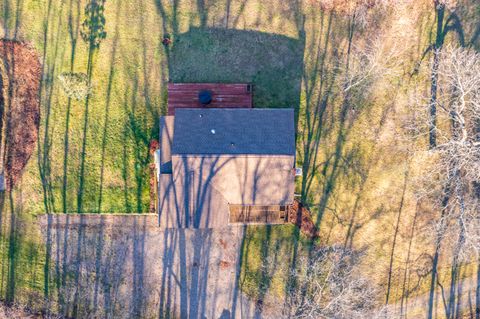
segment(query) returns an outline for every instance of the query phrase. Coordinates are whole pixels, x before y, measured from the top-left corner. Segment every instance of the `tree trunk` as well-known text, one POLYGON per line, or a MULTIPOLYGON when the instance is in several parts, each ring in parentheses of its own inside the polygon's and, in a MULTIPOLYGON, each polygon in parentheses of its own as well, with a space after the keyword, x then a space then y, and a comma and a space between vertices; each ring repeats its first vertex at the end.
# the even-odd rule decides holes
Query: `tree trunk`
POLYGON ((444 24, 445 4, 436 4, 436 14, 437 22, 436 39, 435 43, 433 47, 433 63, 431 73, 431 87, 430 110, 429 137, 429 144, 431 149, 436 148, 436 140, 437 136, 436 132, 437 112, 437 100, 438 78, 439 61, 440 55, 440 51, 443 45, 444 39, 444 24))

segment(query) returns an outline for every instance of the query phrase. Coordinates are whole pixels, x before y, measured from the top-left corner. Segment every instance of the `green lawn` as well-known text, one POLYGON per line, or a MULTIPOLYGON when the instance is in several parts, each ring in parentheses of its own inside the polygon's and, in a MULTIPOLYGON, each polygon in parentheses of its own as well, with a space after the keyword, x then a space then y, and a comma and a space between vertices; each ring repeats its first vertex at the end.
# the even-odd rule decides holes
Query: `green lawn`
MULTIPOLYGON (((33 217, 46 212, 78 213, 80 198, 82 212, 109 213, 147 213, 149 204, 149 184, 148 165, 151 161, 148 151, 149 140, 158 138, 158 117, 166 112, 166 82, 248 82, 254 84, 254 104, 258 107, 292 107, 299 110, 305 42, 298 20, 299 9, 292 4, 259 1, 243 2, 218 1, 204 8, 183 0, 176 8, 167 0, 145 1, 106 1, 104 14, 106 36, 92 55, 91 92, 87 105, 85 100, 69 99, 62 86, 59 75, 70 72, 88 74, 89 47, 82 38, 85 1, 7 0, 0 4, 2 32, 5 37, 17 37, 32 44, 37 51, 43 66, 41 101, 41 120, 38 145, 12 197, 13 209, 18 217, 12 225, 4 218, 0 249, 2 273, 0 295, 13 298, 27 304, 44 294, 45 248, 33 217), (163 35, 169 33, 174 42, 167 49, 161 43, 163 35)), ((256 232, 248 231, 245 248, 250 250, 242 277, 244 291, 253 297, 257 294, 252 287, 259 275, 259 262, 268 249, 260 245, 261 236, 270 236, 270 231, 257 226, 256 232)), ((272 239, 277 245, 285 245, 285 255, 291 248, 290 237, 294 231, 293 227, 287 226, 274 231, 272 239)), ((272 282, 279 294, 283 288, 281 282, 272 282)), ((10 211, 7 200, 0 214, 10 211)))
POLYGON ((285 294, 289 283, 289 273, 296 263, 300 256, 305 256, 313 243, 300 232, 298 228, 292 225, 277 225, 275 226, 249 226, 246 231, 242 249, 242 268, 239 285, 243 292, 253 300, 259 300, 266 301, 268 295, 268 300, 281 299, 285 298, 285 294))
POLYGON ((169 74, 171 82, 189 82, 254 83, 254 107, 292 107, 298 109, 299 105, 301 79, 303 68, 303 40, 276 34, 253 31, 238 30, 218 28, 192 28, 187 32, 179 35, 175 38, 171 52, 171 57, 169 65, 169 74))
POLYGON ((26 208, 30 213, 62 212, 135 213, 149 211, 149 184, 148 165, 151 161, 148 151, 149 141, 158 137, 158 117, 166 111, 166 82, 250 82, 254 84, 254 105, 260 107, 293 107, 298 110, 303 67, 304 41, 292 11, 285 11, 285 5, 261 3, 231 4, 228 14, 229 21, 217 19, 222 15, 226 20, 226 3, 219 2, 202 8, 182 1, 178 7, 172 7, 168 1, 106 1, 104 14, 106 35, 93 55, 91 76, 92 92, 88 102, 88 114, 85 100, 68 99, 60 83, 59 75, 65 72, 87 73, 89 47, 82 38, 85 1, 79 3, 66 1, 41 1, 25 0, 18 3, 22 10, 16 10, 18 2, 9 0, 0 5, 7 37, 11 37, 16 31, 17 37, 32 43, 38 52, 44 68, 41 97, 41 125, 37 150, 32 157, 19 187, 26 196, 26 208), (174 43, 166 49, 161 43, 163 35, 169 33, 174 43))

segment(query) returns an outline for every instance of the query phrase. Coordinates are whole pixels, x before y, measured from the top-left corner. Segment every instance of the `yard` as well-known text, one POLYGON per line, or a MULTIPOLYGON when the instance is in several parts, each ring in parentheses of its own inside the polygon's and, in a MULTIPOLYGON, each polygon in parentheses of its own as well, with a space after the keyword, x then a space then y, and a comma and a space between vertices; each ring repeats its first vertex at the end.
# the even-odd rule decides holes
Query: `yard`
MULTIPOLYGON (((14 190, 0 196, 0 298, 38 308, 37 300, 59 293, 63 278, 50 275, 52 253, 36 222, 36 216, 46 213, 83 213, 142 214, 149 211, 150 199, 149 144, 158 137, 159 116, 167 113, 167 82, 248 82, 254 85, 254 106, 271 108, 294 107, 296 120, 297 167, 303 168, 303 176, 297 180, 296 190, 301 200, 310 207, 321 234, 315 246, 341 250, 357 257, 355 271, 363 281, 376 287, 372 302, 382 305, 424 295, 429 288, 435 235, 431 233, 440 211, 428 195, 441 189, 440 176, 421 175, 435 165, 435 159, 422 157, 429 149, 423 120, 433 84, 430 59, 432 43, 458 46, 458 41, 472 54, 479 51, 478 3, 470 0, 453 1, 448 7, 434 7, 431 0, 407 1, 307 0, 303 1, 245 0, 153 0, 124 1, 6 0, 0 3, 0 32, 3 37, 29 42, 39 55, 41 64, 40 123, 36 148, 14 190), (435 29, 440 10, 444 10, 446 30, 443 34, 435 29), (422 186, 427 190, 419 196, 418 189, 422 186)), ((261 306, 286 295, 289 277, 301 258, 315 251, 310 240, 303 237, 294 226, 245 227, 246 234, 241 245, 239 284, 241 291, 261 306)), ((451 278, 473 273, 473 264, 451 258, 455 241, 454 235, 441 247, 438 267, 442 284, 447 288, 451 278)), ((446 114, 437 128, 447 128, 450 122, 446 114)), ((441 87, 439 96, 452 91, 447 87, 441 87)), ((435 287, 438 301, 444 288, 435 287)), ((139 247, 133 244, 132 249, 137 255, 139 247)), ((441 311, 441 302, 434 304, 441 311)))
POLYGON ((19 38, 33 43, 41 57, 43 65, 41 123, 38 153, 30 162, 23 180, 28 197, 24 207, 31 213, 60 212, 116 213, 147 212, 149 203, 148 163, 152 162, 148 151, 150 140, 158 138, 158 117, 166 112, 166 82, 250 82, 254 84, 254 105, 258 107, 299 107, 304 41, 286 5, 246 4, 230 8, 230 12, 222 12, 224 4, 217 2, 210 7, 200 8, 184 4, 176 8, 163 1, 152 2, 142 1, 138 5, 128 2, 106 2, 104 11, 106 37, 100 42, 91 59, 91 95, 88 100, 68 97, 60 79, 63 74, 75 73, 88 74, 89 49, 82 37, 84 19, 83 4, 51 1, 44 5, 36 1, 23 1, 23 11, 15 12, 15 3, 6 2, 2 10, 9 37, 16 31, 19 38), (163 37, 168 34, 174 42, 167 47, 162 44, 163 37), (44 191, 42 180, 48 187, 44 191))
MULTIPOLYGON (((106 36, 90 56, 89 44, 83 39, 86 2, 58 1, 41 2, 28 0, 23 2, 7 1, 1 6, 4 37, 15 37, 33 44, 42 61, 41 118, 38 145, 11 200, 11 208, 19 213, 13 227, 5 225, 2 243, 3 267, 12 271, 3 281, 11 290, 6 297, 30 303, 39 295, 47 292, 44 282, 45 247, 39 243, 38 229, 31 222, 34 215, 45 213, 140 213, 149 211, 149 164, 152 160, 148 148, 150 141, 158 138, 158 117, 166 112, 166 82, 245 82, 254 84, 254 107, 293 107, 299 111, 305 38, 296 15, 300 9, 291 4, 271 2, 215 3, 201 8, 186 2, 172 7, 168 1, 106 2, 104 14, 106 36), (90 78, 91 84, 88 100, 81 93, 82 83, 90 78), (166 34, 173 40, 168 47, 161 43, 166 34), (68 79, 81 89, 65 83, 68 79)), ((245 272, 244 280, 250 281, 261 257, 253 252, 245 262, 253 265, 245 272)), ((250 253, 261 248, 255 239, 248 243, 250 253)), ((10 200, 6 197, 4 206, 9 208, 10 200)), ((294 230, 287 226, 284 231, 289 234, 294 230)), ((288 237, 281 240, 288 243, 288 237)))

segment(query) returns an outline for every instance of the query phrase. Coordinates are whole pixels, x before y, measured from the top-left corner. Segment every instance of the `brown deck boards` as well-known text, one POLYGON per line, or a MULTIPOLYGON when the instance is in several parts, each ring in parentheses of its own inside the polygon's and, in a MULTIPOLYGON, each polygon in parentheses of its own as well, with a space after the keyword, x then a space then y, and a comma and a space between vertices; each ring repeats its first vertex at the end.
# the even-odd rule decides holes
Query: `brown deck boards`
POLYGON ((288 222, 287 210, 287 206, 275 205, 264 206, 244 205, 234 205, 230 204, 229 207, 230 212, 229 221, 230 224, 282 224, 288 222))
POLYGON ((174 115, 176 108, 202 108, 204 106, 199 103, 198 98, 198 93, 202 90, 208 90, 212 92, 212 102, 206 107, 211 108, 252 108, 252 103, 253 97, 251 84, 238 84, 199 83, 198 83, 168 83, 168 115, 174 115))

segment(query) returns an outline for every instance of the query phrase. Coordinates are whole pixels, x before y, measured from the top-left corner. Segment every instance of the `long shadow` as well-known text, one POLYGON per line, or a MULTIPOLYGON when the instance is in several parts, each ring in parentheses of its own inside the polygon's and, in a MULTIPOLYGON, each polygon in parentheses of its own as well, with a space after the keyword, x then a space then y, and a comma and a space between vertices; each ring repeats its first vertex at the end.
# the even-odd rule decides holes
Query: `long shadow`
MULTIPOLYGON (((5 236, 6 230, 4 230, 5 214, 5 192, 1 191, 3 192, 0 192, 0 247, 1 251, 5 251, 4 247, 5 243, 5 236)), ((2 265, 0 281, 0 296, 4 296, 4 271, 5 259, 4 261, 5 254, 2 254, 2 265)))
POLYGON ((105 160, 107 141, 107 134, 109 126, 110 114, 110 109, 111 97, 113 81, 115 73, 115 61, 117 54, 117 47, 119 39, 119 27, 120 7, 120 2, 118 2, 116 8, 115 24, 115 28, 111 52, 110 64, 110 68, 108 81, 106 95, 105 110, 105 114, 103 128, 101 155, 100 179, 99 186, 99 193, 98 206, 97 210, 100 214, 102 211, 102 206, 104 182, 105 166, 105 160))
POLYGON ((135 65, 129 66, 125 69, 130 78, 129 89, 125 92, 123 105, 126 116, 125 125, 123 169, 124 189, 124 195, 127 206, 127 211, 131 211, 132 209, 128 194, 129 187, 135 187, 135 212, 141 212, 146 211, 147 205, 145 195, 145 190, 148 186, 148 173, 146 169, 149 165, 151 161, 149 150, 149 144, 152 139, 158 139, 159 121, 158 122, 160 108, 155 105, 155 101, 152 96, 154 88, 150 81, 150 72, 147 48, 148 46, 145 30, 146 10, 144 2, 140 2, 140 35, 142 51, 136 62, 142 66, 141 70, 137 69, 135 65), (128 185, 128 178, 129 166, 127 153, 128 145, 134 145, 133 152, 134 185, 128 185))
MULTIPOLYGON (((69 143, 70 117, 72 102, 72 97, 70 96, 68 97, 67 106, 65 127, 64 140, 64 150, 63 173, 62 196, 62 203, 63 213, 67 213, 67 198, 68 176, 68 165, 69 143)), ((77 43, 79 31, 80 6, 80 2, 76 1, 76 13, 73 13, 73 0, 71 0, 69 4, 68 28, 70 40, 71 49, 70 54, 70 72, 73 73, 74 71, 74 67, 77 43)))
POLYGON ((23 7, 23 0, 5 0, 2 7, 2 18, 4 34, 4 38, 13 39, 18 39, 18 35, 20 27, 20 24, 22 20, 22 16, 24 8, 23 7))
MULTIPOLYGON (((250 31, 239 31, 233 30, 232 33, 218 31, 222 36, 213 40, 220 43, 223 39, 227 38, 232 34, 242 34, 244 35, 235 37, 238 42, 236 46, 244 40, 246 44, 251 36, 263 43, 262 40, 267 42, 270 37, 276 38, 271 46, 266 45, 265 52, 277 52, 277 46, 280 41, 280 51, 290 51, 290 44, 294 47, 291 51, 296 52, 291 59, 295 61, 300 60, 300 63, 292 63, 294 70, 299 65, 299 70, 294 71, 290 70, 286 73, 290 78, 283 83, 271 84, 269 80, 276 79, 277 75, 282 74, 284 69, 280 66, 276 65, 271 66, 272 72, 268 67, 264 67, 267 58, 265 56, 255 57, 255 55, 259 50, 252 52, 248 52, 241 58, 248 62, 245 73, 237 78, 223 80, 230 81, 253 82, 258 89, 255 93, 256 103, 260 106, 273 106, 277 107, 288 106, 297 106, 299 103, 299 97, 300 93, 299 84, 301 80, 301 59, 297 58, 303 56, 301 48, 299 55, 297 50, 298 40, 285 39, 285 37, 268 35, 257 35, 261 33, 250 31), (293 82, 298 83, 298 89, 291 86, 293 82)), ((195 267, 188 275, 185 270, 181 270, 180 281, 185 284, 189 275, 193 278, 193 280, 190 292, 184 292, 180 297, 184 299, 183 304, 190 305, 186 299, 194 299, 199 301, 199 309, 189 313, 192 317, 201 313, 202 309, 205 309, 205 299, 201 300, 197 297, 205 292, 206 286, 204 281, 207 276, 201 269, 195 267)), ((141 131, 135 131, 144 124, 143 119, 135 117, 135 109, 129 109, 129 115, 128 126, 134 134, 133 140, 143 142, 148 135, 141 131)), ((195 250, 193 254, 195 259, 207 255, 211 245, 209 237, 201 237, 199 233, 197 240, 205 242, 205 247, 200 250, 195 250)), ((184 243, 185 239, 180 238, 186 236, 180 232, 179 239, 174 239, 180 241, 179 245, 184 247, 179 247, 181 254, 181 261, 185 263, 187 262, 186 248, 184 243)), ((228 70, 228 65, 221 65, 217 63, 213 66, 218 69, 224 68, 223 73, 232 75, 237 73, 228 70)), ((209 196, 205 191, 196 202, 205 203, 209 201, 209 196)), ((139 153, 135 155, 138 164, 142 164, 144 160, 145 156, 149 156, 147 151, 147 155, 139 153)), ((140 173, 137 177, 137 185, 144 185, 140 173)), ((168 305, 170 302, 168 298, 172 298, 167 292, 167 296, 164 300, 164 305, 168 305)), ((178 50, 178 42, 173 47, 173 51, 178 50)), ((108 308, 111 308, 114 301, 110 300, 108 308)), ((218 35, 216 30, 211 30, 215 37, 218 35)), ((211 77, 213 81, 221 81, 221 79, 211 77)), ((188 81, 204 81, 191 78, 188 81)), ((227 52, 226 56, 230 55, 233 56, 233 52, 227 52)), ((195 219, 194 224, 198 225, 200 221, 195 219)), ((140 201, 137 194, 137 208, 140 201)), ((192 59, 191 62, 196 64, 198 63, 192 59)), ((173 54, 173 59, 176 59, 175 54, 173 54)), ((270 63, 276 59, 271 59, 270 63)), ((112 289, 108 292, 112 294, 112 289)), ((204 30, 198 31, 199 32, 205 32, 204 30)), ((139 308, 134 311, 140 311, 139 308)), ((180 35, 179 40, 182 41, 180 35)), ((196 213, 195 216, 200 216, 196 213)), ((194 30, 190 32, 197 32, 194 30)), ((138 247, 139 251, 142 249, 138 247)), ((243 50, 249 50, 244 48, 243 50)))
MULTIPOLYGON (((89 123, 90 95, 87 95, 85 102, 85 109, 84 114, 82 144, 81 148, 79 172, 79 176, 78 178, 79 182, 78 186, 77 203, 77 213, 83 213, 84 199, 83 199, 85 184, 85 173, 87 150, 87 144, 89 123)), ((90 84, 92 76, 94 48, 90 46, 88 53, 87 78, 90 84)))
MULTIPOLYGON (((354 237, 357 231, 367 224, 369 222, 378 218, 382 215, 383 209, 379 209, 366 220, 362 222, 357 221, 357 216, 360 204, 363 199, 365 188, 370 176, 372 168, 377 164, 380 159, 380 156, 372 156, 366 164, 360 166, 359 171, 351 175, 358 175, 360 181, 354 203, 347 228, 347 232, 344 243, 344 247, 349 249, 353 248, 354 237)), ((370 154, 378 154, 377 149, 377 144, 383 131, 389 113, 391 112, 393 105, 383 108, 381 119, 379 125, 375 128, 374 139, 375 143, 368 152, 370 154)), ((354 152, 350 152, 352 160, 353 159, 360 156, 354 152)))
POLYGON ((272 239, 272 226, 267 224, 266 228, 265 237, 262 241, 261 250, 261 258, 263 263, 261 272, 260 277, 260 283, 258 289, 258 296, 256 302, 255 317, 260 319, 264 309, 264 299, 266 295, 270 288, 277 263, 277 253, 275 253, 273 262, 270 259, 270 250, 272 249, 276 252, 278 252, 278 241, 277 243, 277 247, 271 247, 272 239))
POLYGON ((235 280, 234 282, 235 284, 232 299, 231 312, 232 318, 236 318, 237 309, 241 291, 241 281, 240 283, 242 268, 244 264, 244 251, 246 252, 245 256, 248 256, 248 242, 246 234, 247 229, 247 225, 243 225, 241 233, 241 243, 239 248, 237 265, 236 266, 235 280))
MULTIPOLYGON (((74 286, 74 295, 72 304, 72 308, 71 317, 77 318, 81 312, 81 308, 83 304, 80 295, 82 291, 81 289, 80 280, 81 280, 80 275, 81 275, 80 270, 82 266, 83 259, 83 255, 82 253, 85 248, 84 242, 85 242, 86 231, 86 227, 84 223, 85 218, 83 214, 80 217, 80 224, 78 227, 78 232, 76 244, 76 258, 74 263, 75 267, 73 278, 74 286)), ((70 316, 69 307, 67 306, 66 312, 68 317, 70 316)))
POLYGON ((105 217, 101 216, 100 223, 98 227, 98 238, 95 251, 95 275, 94 284, 93 305, 93 309, 98 309, 99 298, 98 295, 100 290, 101 280, 102 276, 103 278, 102 260, 105 249, 105 241, 104 237, 105 227, 105 217))
POLYGON ((306 101, 304 109, 305 124, 301 131, 300 138, 303 145, 303 153, 299 155, 302 162, 303 175, 301 189, 301 198, 302 202, 306 203, 314 180, 317 175, 319 168, 317 161, 319 147, 325 134, 330 130, 330 125, 323 120, 330 103, 337 72, 333 71, 333 76, 329 77, 324 76, 327 63, 332 63, 326 59, 330 49, 332 28, 333 12, 328 13, 326 30, 324 32, 325 22, 325 14, 322 10, 320 17, 320 32, 311 36, 318 40, 312 42, 307 50, 319 53, 310 63, 313 65, 311 73, 305 69, 303 76, 304 80, 306 101), (315 42, 318 43, 315 49, 315 42))
POLYGON ((21 179, 13 191, 0 192, 0 242, 2 270, 1 270, 0 297, 4 303, 10 306, 21 302, 28 305, 34 309, 42 309, 45 304, 41 301, 37 298, 42 296, 42 278, 41 276, 43 264, 40 260, 43 252, 40 252, 44 247, 33 239, 31 235, 33 228, 28 224, 29 220, 28 212, 24 211, 24 205, 22 184, 21 179))
POLYGON ((134 318, 140 318, 144 317, 145 310, 146 306, 145 301, 145 297, 147 293, 144 286, 145 262, 145 247, 146 225, 144 220, 143 225, 139 225, 135 219, 133 227, 133 249, 132 253, 133 263, 133 283, 132 288, 131 309, 131 313, 134 318))
POLYGON ((6 304, 12 305, 15 299, 16 277, 16 272, 15 272, 17 260, 16 259, 18 249, 17 244, 18 239, 17 224, 17 214, 15 211, 13 196, 12 192, 8 192, 8 197, 10 216, 9 238, 8 257, 8 270, 6 292, 6 304))
MULTIPOLYGON (((191 28, 189 32, 177 35, 170 56, 170 81, 177 82, 249 82, 254 84, 254 104, 258 107, 295 107, 297 120, 300 100, 300 88, 303 59, 303 41, 283 36, 252 31, 230 30, 206 28, 191 28)), ((235 291, 232 303, 232 315, 235 316, 239 291, 235 291)), ((206 203, 206 192, 197 192, 196 203, 206 203)), ((261 275, 264 279, 264 286, 262 291, 268 291, 270 275, 265 272, 261 275)), ((268 255, 270 242, 266 241, 262 249, 264 256, 268 255)), ((239 257, 243 255, 245 244, 245 237, 241 243, 242 249, 239 253, 239 257)), ((239 288, 240 268, 238 268, 236 276, 237 280, 236 287, 239 288)), ((199 177, 197 183, 203 180, 207 186, 209 177, 199 177)), ((198 228, 198 219, 200 214, 196 213, 197 218, 193 226, 198 228)))
MULTIPOLYGON (((333 193, 337 179, 340 173, 339 166, 344 156, 347 157, 349 156, 342 153, 349 133, 354 123, 355 117, 349 116, 349 111, 354 107, 351 94, 349 91, 343 92, 343 93, 341 106, 337 121, 339 126, 337 134, 333 153, 324 166, 323 172, 324 170, 325 181, 320 201, 318 214, 316 224, 319 228, 330 197, 333 193)), ((352 54, 351 50, 352 48, 356 27, 355 16, 349 19, 347 30, 348 30, 348 41, 345 56, 345 78, 348 78, 349 74, 349 66, 351 62, 352 54)))
MULTIPOLYGON (((0 235, 3 255, 1 293, 3 298, 9 305, 17 300, 16 293, 19 288, 23 288, 26 282, 33 286, 34 281, 27 282, 26 276, 37 277, 36 267, 37 263, 34 259, 38 256, 33 243, 25 236, 24 227, 19 227, 24 222, 21 186, 15 186, 13 172, 9 172, 13 175, 6 178, 7 193, 1 192, 1 216, 0 221, 2 230, 0 235), (3 211, 6 197, 8 199, 10 215, 8 221, 10 225, 6 225, 6 221, 3 211), (9 233, 3 232, 4 224, 9 233), (30 266, 32 273, 28 272, 30 266)), ((18 51, 14 54, 14 45, 20 44, 15 41, 18 34, 23 6, 22 1, 17 1, 15 11, 15 22, 13 36, 14 40, 11 40, 11 52, 2 52, 3 63, 8 79, 1 79, 7 82, 1 82, 2 89, 8 87, 7 106, 2 96, 1 106, 2 124, 6 122, 6 127, 1 126, 2 134, 2 143, 5 137, 9 139, 2 154, 2 175, 5 165, 13 171, 15 162, 15 146, 10 145, 13 141, 10 136, 18 127, 17 123, 13 123, 15 119, 12 108, 16 105, 11 101, 22 98, 14 95, 23 94, 14 87, 14 79, 18 76, 16 72, 16 62, 18 51)), ((51 82, 51 77, 55 70, 55 63, 59 47, 59 40, 54 43, 53 66, 48 68, 43 67, 41 71, 40 92, 45 88, 47 109, 47 124, 48 122, 50 106, 52 99, 53 86, 51 82)), ((38 162, 44 190, 44 203, 47 210, 53 204, 53 200, 47 200, 47 193, 51 195, 51 188, 46 181, 50 177, 49 166, 45 165, 45 159, 40 159, 42 151, 44 157, 48 156, 48 147, 41 148, 39 144, 38 151, 39 158, 38 162)), ((44 27, 44 41, 43 62, 47 61, 47 45, 48 23, 44 27)), ((44 269, 44 293, 45 299, 48 304, 49 290, 49 279, 44 269)), ((45 268, 49 266, 50 256, 50 246, 47 241, 46 249, 45 268)), ((55 33, 58 37, 62 22, 58 17, 57 31, 55 33)), ((48 141, 48 124, 47 126, 44 141, 48 141)), ((27 302, 31 303, 31 296, 27 296, 27 302)), ((8 27, 6 24, 5 33, 9 35, 8 27)), ((62 13, 63 7, 61 5, 58 12, 62 13)), ((40 132, 35 138, 40 141, 40 132)), ((41 92, 39 100, 43 102, 41 92)), ((21 75, 21 65, 18 70, 21 75)), ((50 13, 50 6, 48 12, 50 13)))
POLYGON ((48 36, 52 10, 52 4, 50 0, 47 9, 47 14, 44 18, 44 32, 43 37, 44 43, 42 61, 42 74, 40 82, 40 89, 39 98, 40 102, 45 108, 45 113, 42 117, 44 118, 44 124, 43 141, 39 131, 37 142, 37 153, 38 165, 43 191, 44 204, 46 213, 55 211, 55 199, 52 188, 53 185, 51 175, 51 156, 50 152, 51 148, 52 131, 51 124, 52 103, 54 94, 55 84, 54 79, 56 75, 57 59, 59 55, 60 36, 60 32, 62 28, 63 1, 60 7, 58 17, 58 24, 55 37, 55 41, 53 49, 53 56, 49 60, 49 43, 48 36))
MULTIPOLYGON (((122 150, 122 169, 123 189, 123 193, 125 209, 126 213, 131 213, 132 211, 129 194, 129 177, 128 172, 129 174, 128 163, 128 149, 127 138, 129 133, 125 127, 122 136, 123 141, 122 150)), ((127 108, 127 103, 126 101, 127 97, 126 92, 124 97, 125 101, 123 103, 124 107, 127 108)))
POLYGON ((159 310, 159 319, 166 318, 170 318, 171 312, 175 308, 174 304, 176 300, 172 300, 174 290, 171 273, 172 273, 173 269, 174 256, 177 244, 177 238, 179 233, 172 230, 164 231, 163 242, 163 250, 162 269, 163 269, 160 283, 159 310))
MULTIPOLYGON (((129 202, 128 170, 128 163, 126 162, 128 158, 127 149, 128 141, 132 140, 135 147, 133 151, 135 186, 135 212, 140 212, 144 211, 145 204, 143 192, 146 185, 145 181, 147 177, 145 168, 149 166, 150 156, 148 146, 154 131, 147 124, 147 119, 146 115, 141 115, 138 109, 141 106, 136 95, 132 95, 129 102, 124 102, 124 106, 127 117, 125 126, 124 163, 124 184, 125 200, 127 204, 127 211, 131 211, 131 206, 129 202)), ((132 92, 136 92, 138 88, 138 79, 135 75, 133 85, 132 92)), ((158 127, 158 124, 153 127, 158 127)))
MULTIPOLYGON (((185 250, 187 247, 182 245, 182 240, 180 243, 180 250, 181 260, 187 261, 189 255, 193 263, 188 274, 189 282, 183 282, 188 285, 188 289, 184 290, 182 299, 183 303, 188 305, 188 318, 198 318, 205 313, 207 297, 207 283, 209 271, 209 266, 210 254, 212 251, 212 230, 206 229, 198 229, 209 225, 210 220, 214 218, 216 206, 212 201, 219 199, 212 188, 212 178, 231 160, 227 160, 221 162, 219 157, 216 157, 208 163, 203 157, 198 165, 200 170, 195 171, 195 164, 189 163, 186 157, 184 157, 181 164, 184 171, 190 173, 185 175, 184 185, 185 203, 185 211, 187 218, 186 227, 197 229, 192 236, 193 252, 185 250)), ((181 263, 181 267, 186 263, 181 263)))
MULTIPOLYGON (((179 32, 180 27, 179 24, 179 12, 180 0, 175 0, 171 1, 171 13, 168 6, 164 5, 164 1, 160 0, 155 0, 155 4, 158 12, 161 18, 162 27, 164 34, 171 34, 175 37, 179 32)), ((167 60, 169 57, 169 53, 168 49, 166 53, 167 55, 167 60)))
MULTIPOLYGON (((133 226, 124 228, 112 229, 108 227, 107 216, 68 215, 49 218, 64 220, 66 225, 51 223, 46 227, 52 231, 50 236, 52 245, 56 244, 56 260, 59 265, 52 269, 60 280, 60 290, 64 297, 63 313, 65 316, 115 318, 127 317, 131 318, 148 317, 146 312, 153 293, 150 285, 147 280, 155 264, 151 263, 157 249, 155 243, 151 243, 147 248, 145 240, 151 230, 145 228, 145 224, 132 222, 133 226)), ((215 237, 213 231, 205 229, 194 232, 179 229, 165 231, 163 235, 165 242, 157 245, 164 245, 161 275, 154 282, 162 281, 159 318, 168 318, 180 303, 180 312, 176 315, 182 318, 198 318, 209 312, 217 313, 210 301, 219 297, 218 292, 212 296, 211 258, 219 258, 212 254, 215 237)), ((204 206, 200 211, 208 210, 210 198, 207 194, 200 206, 204 206)), ((201 192, 209 189, 202 184, 201 192)))
MULTIPOLYGON (((125 282, 125 261, 131 247, 132 256, 134 260, 133 269, 139 273, 134 276, 143 282, 143 264, 135 263, 135 259, 142 258, 143 253, 141 249, 146 232, 144 226, 132 225, 135 235, 122 231, 116 235, 118 225, 110 225, 108 217, 100 216, 94 224, 84 215, 71 216, 67 214, 66 216, 48 216, 49 221, 53 218, 54 222, 50 223, 52 243, 56 245, 56 264, 54 271, 58 281, 58 298, 59 314, 66 317, 77 317, 81 318, 90 317, 115 318, 125 310, 135 313, 141 313, 136 317, 142 317, 143 312, 142 308, 135 308, 134 303, 129 309, 125 309, 125 303, 119 300, 120 286, 125 282)), ((145 292, 141 286, 133 284, 135 303, 145 292)), ((142 305, 141 299, 136 305, 142 305)))
MULTIPOLYGON (((224 220, 226 206, 219 207, 217 202, 223 200, 212 185, 212 180, 232 159, 223 159, 217 156, 210 160, 200 159, 196 162, 190 162, 185 158, 173 163, 173 171, 181 177, 170 176, 172 185, 167 188, 160 188, 160 192, 168 192, 169 204, 163 207, 162 211, 166 210, 172 214, 179 210, 180 221, 172 223, 181 229, 165 229, 164 265, 162 277, 162 286, 160 294, 160 301, 159 318, 169 317, 168 311, 179 308, 181 318, 199 318, 203 314, 215 311, 218 296, 211 289, 216 289, 216 285, 212 288, 212 279, 208 277, 212 270, 211 255, 215 256, 214 245, 215 232, 210 229, 205 229, 216 218, 224 220), (170 295, 179 290, 179 300, 171 300, 170 295), (171 282, 172 275, 176 281, 171 282), (191 228, 186 231, 185 227, 191 228), (178 276, 175 271, 179 271, 178 276)), ((232 282, 232 287, 237 285, 232 282)))
MULTIPOLYGON (((69 235, 70 220, 70 216, 66 215, 66 221, 64 226, 63 235, 63 242, 59 229, 57 229, 56 240, 56 261, 55 270, 56 280, 57 298, 59 305, 59 312, 62 314, 66 314, 65 304, 66 306, 65 297, 65 292, 67 276, 67 269, 68 265, 67 260, 67 251, 69 235), (61 249, 63 246, 63 250, 61 249)), ((53 217, 49 216, 49 220, 53 217)), ((46 271, 50 271, 47 268, 46 271)), ((48 242, 48 236, 47 239, 48 242)))
MULTIPOLYGON (((95 64, 95 55, 102 41, 106 36, 104 29, 106 23, 104 13, 104 2, 100 1, 92 1, 85 6, 85 19, 83 25, 85 28, 82 33, 82 39, 86 42, 88 55, 87 66, 87 82, 90 86, 92 79, 93 71, 95 64)), ((77 198, 77 212, 82 213, 84 205, 85 172, 86 168, 87 145, 89 122, 89 113, 91 100, 90 93, 86 97, 85 102, 82 141, 79 170, 79 180, 77 198)))
MULTIPOLYGON (((310 49, 317 47, 318 55, 308 62, 309 68, 305 68, 305 94, 306 98, 305 113, 305 125, 302 133, 303 151, 302 158, 303 162, 302 199, 307 205, 313 198, 312 189, 319 187, 320 193, 319 204, 317 205, 318 213, 315 217, 315 225, 319 229, 332 197, 335 193, 339 179, 344 175, 348 178, 355 177, 356 173, 349 169, 349 163, 355 159, 360 160, 356 150, 346 145, 355 122, 362 110, 370 105, 367 100, 369 96, 358 98, 350 92, 344 86, 351 73, 350 67, 353 58, 352 48, 359 34, 355 15, 347 18, 339 18, 332 12, 325 12, 320 15, 320 32, 316 35, 310 49), (328 140, 333 147, 324 148, 324 156, 320 155, 322 141, 328 140), (342 29, 346 29, 344 35, 339 38, 336 32, 342 29), (323 163, 318 162, 322 156, 323 163)), ((297 267, 298 257, 302 250, 306 250, 307 256, 312 258, 316 245, 312 242, 304 249, 297 240, 293 247, 292 258, 290 265, 291 271, 297 267)), ((308 282, 305 287, 296 287, 296 282, 288 282, 287 287, 305 292, 309 289, 308 282)), ((346 245, 350 245, 355 232, 353 228, 347 236, 346 245)), ((351 225, 355 220, 355 210, 352 214, 351 225)), ((359 194, 355 206, 358 206, 361 198, 359 194)))
MULTIPOLYGON (((51 264, 52 248, 52 216, 49 214, 47 223, 46 240, 46 248, 44 268, 44 294, 46 303, 45 305, 47 316, 50 311, 50 294, 51 296, 50 289, 50 280, 49 276, 51 264)), ((57 287, 58 289, 58 284, 57 287)))

